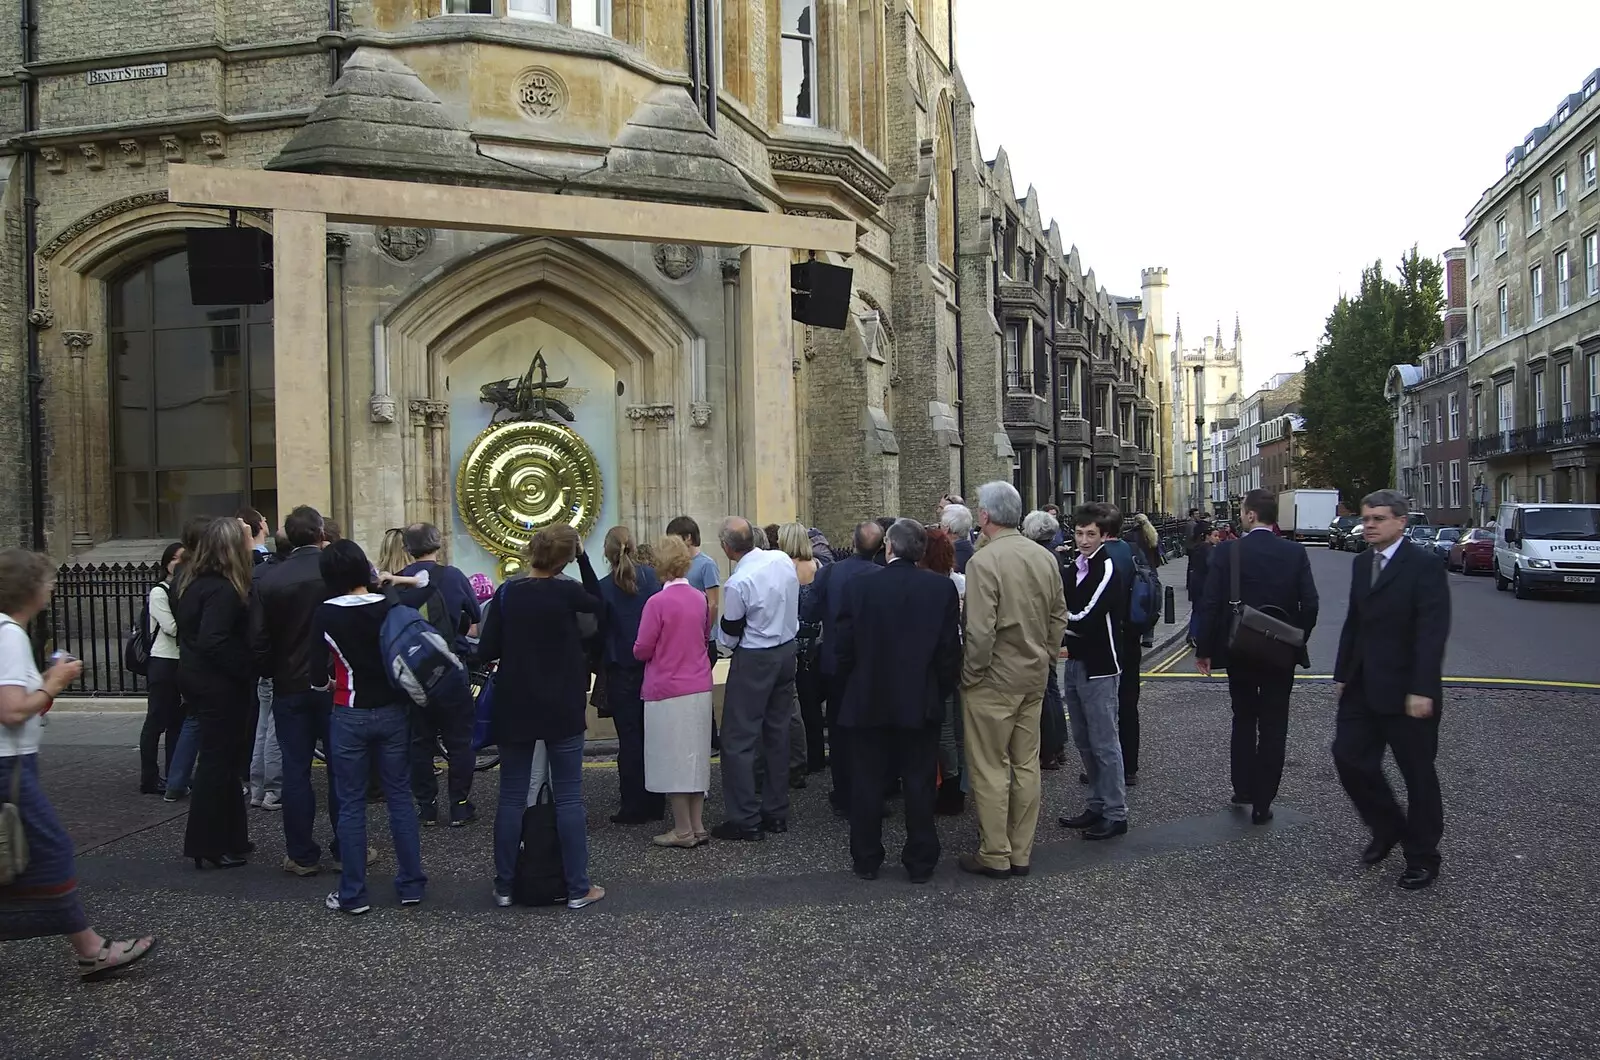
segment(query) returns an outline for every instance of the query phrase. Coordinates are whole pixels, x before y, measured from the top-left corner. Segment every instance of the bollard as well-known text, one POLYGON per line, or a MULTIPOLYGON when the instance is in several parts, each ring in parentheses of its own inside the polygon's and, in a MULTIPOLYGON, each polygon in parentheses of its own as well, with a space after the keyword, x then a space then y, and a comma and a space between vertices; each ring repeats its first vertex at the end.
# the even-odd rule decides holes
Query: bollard
POLYGON ((1175 624, 1175 592, 1173 586, 1167 586, 1164 590, 1164 615, 1166 624, 1175 624))

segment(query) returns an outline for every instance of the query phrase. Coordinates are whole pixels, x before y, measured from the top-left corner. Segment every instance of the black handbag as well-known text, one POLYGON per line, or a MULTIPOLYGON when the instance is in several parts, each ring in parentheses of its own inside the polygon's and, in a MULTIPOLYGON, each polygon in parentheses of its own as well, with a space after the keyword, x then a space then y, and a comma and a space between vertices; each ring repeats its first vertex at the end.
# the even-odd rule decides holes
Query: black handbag
POLYGON ((1243 604, 1241 597, 1240 553, 1244 543, 1242 539, 1234 544, 1230 558, 1231 606, 1232 618, 1228 644, 1229 663, 1241 663, 1258 668, 1292 671, 1298 662, 1305 640, 1305 633, 1301 628, 1288 621, 1281 609, 1271 605, 1265 610, 1243 604))
POLYGON ((542 784, 534 804, 526 808, 522 822, 520 849, 516 860, 511 897, 516 904, 530 906, 545 906, 565 903, 568 898, 555 809, 550 786, 547 782, 542 784))

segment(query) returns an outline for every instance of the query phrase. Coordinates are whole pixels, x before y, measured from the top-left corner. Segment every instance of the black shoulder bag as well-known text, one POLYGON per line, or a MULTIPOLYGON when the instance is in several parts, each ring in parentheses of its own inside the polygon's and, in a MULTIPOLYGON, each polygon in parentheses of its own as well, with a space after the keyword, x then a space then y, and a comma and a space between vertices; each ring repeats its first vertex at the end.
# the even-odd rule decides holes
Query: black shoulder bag
MULTIPOLYGON (((1293 670, 1305 641, 1304 631, 1284 618, 1244 604, 1241 599, 1240 553, 1244 542, 1242 538, 1233 544, 1230 566, 1232 624, 1228 644, 1230 665, 1235 662, 1266 669, 1293 670)), ((1282 615, 1281 609, 1269 605, 1270 609, 1282 615)))

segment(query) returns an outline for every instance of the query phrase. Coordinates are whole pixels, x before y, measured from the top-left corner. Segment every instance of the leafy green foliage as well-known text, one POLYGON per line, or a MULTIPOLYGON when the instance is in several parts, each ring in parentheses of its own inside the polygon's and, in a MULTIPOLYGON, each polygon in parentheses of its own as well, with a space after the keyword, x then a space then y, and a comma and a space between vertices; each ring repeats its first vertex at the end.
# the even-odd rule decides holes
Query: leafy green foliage
POLYGON ((1307 435, 1301 480, 1337 488, 1345 504, 1355 506, 1365 494, 1394 484, 1392 411, 1382 391, 1392 365, 1414 363, 1442 338, 1443 281, 1440 262, 1420 257, 1415 246, 1400 261, 1398 281, 1385 278, 1381 260, 1363 271, 1358 294, 1342 296, 1329 315, 1316 355, 1305 370, 1302 406, 1307 435))

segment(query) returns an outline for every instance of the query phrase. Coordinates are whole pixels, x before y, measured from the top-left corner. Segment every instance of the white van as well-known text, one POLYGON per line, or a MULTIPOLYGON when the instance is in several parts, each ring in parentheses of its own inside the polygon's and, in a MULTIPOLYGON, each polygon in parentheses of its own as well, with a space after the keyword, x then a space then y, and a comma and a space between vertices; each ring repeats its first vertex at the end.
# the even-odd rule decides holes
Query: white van
POLYGON ((1495 576, 1497 590, 1513 589, 1518 599, 1526 599, 1536 591, 1547 590, 1586 592, 1600 591, 1600 505, 1556 504, 1505 504, 1500 509, 1495 542, 1495 576))

